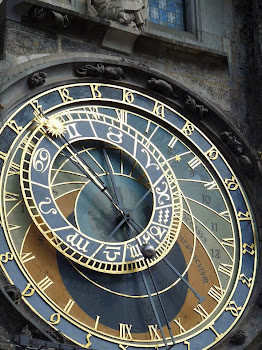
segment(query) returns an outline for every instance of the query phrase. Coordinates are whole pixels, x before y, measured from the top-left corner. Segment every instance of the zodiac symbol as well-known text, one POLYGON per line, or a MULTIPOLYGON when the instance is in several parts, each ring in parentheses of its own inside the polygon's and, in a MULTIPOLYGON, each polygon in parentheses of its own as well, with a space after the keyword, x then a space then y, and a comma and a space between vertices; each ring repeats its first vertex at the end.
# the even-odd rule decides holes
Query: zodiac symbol
POLYGON ((165 200, 170 200, 170 195, 169 195, 166 193, 168 189, 168 186, 166 182, 162 182, 162 185, 166 186, 165 187, 165 188, 162 192, 161 190, 158 186, 158 188, 156 188, 156 193, 159 194, 158 202, 161 206, 162 205, 165 203, 160 199, 163 197, 167 199, 165 200))
POLYGON ((46 198, 45 197, 46 201, 43 201, 39 203, 39 207, 40 211, 44 214, 49 214, 51 213, 55 215, 56 213, 57 215, 57 210, 55 208, 51 208, 47 211, 44 211, 42 208, 42 206, 51 204, 51 198, 47 197, 46 198))
POLYGON ((147 160, 146 169, 151 166, 153 166, 158 170, 160 169, 158 164, 154 163, 150 163, 150 156, 147 150, 146 149, 142 149, 141 152, 145 153, 147 156, 147 160))

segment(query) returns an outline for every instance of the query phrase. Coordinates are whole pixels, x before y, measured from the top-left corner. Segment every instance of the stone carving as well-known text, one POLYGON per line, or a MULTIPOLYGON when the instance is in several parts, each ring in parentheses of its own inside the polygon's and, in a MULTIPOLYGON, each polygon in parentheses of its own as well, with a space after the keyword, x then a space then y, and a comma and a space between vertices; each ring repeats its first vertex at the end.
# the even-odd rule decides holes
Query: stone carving
POLYGON ((241 155, 243 151, 243 148, 241 142, 237 140, 237 138, 230 132, 224 131, 220 136, 221 138, 224 142, 230 149, 233 153, 237 155, 241 155))
POLYGON ((77 76, 84 77, 89 76, 93 76, 102 77, 115 80, 119 80, 123 78, 125 78, 123 70, 121 67, 109 66, 105 66, 101 64, 93 65, 85 64, 87 65, 78 66, 75 71, 77 76))
POLYGON ((150 78, 152 79, 148 80, 148 85, 151 90, 159 93, 167 97, 169 97, 173 95, 175 97, 179 97, 175 95, 174 94, 172 85, 165 81, 160 79, 150 78))
POLYGON ((47 76, 48 75, 44 72, 39 72, 35 73, 28 78, 28 83, 29 87, 33 89, 34 88, 41 86, 44 84, 45 84, 45 80, 47 76))
POLYGON ((240 330, 238 332, 237 330, 231 338, 230 341, 231 344, 237 345, 241 345, 245 343, 246 339, 246 335, 244 331, 240 330))
POLYGON ((144 27, 145 21, 148 17, 149 13, 148 0, 92 0, 94 1, 87 0, 88 14, 92 16, 96 16, 101 18, 115 21, 127 26, 141 30, 144 27))
POLYGON ((202 105, 198 105, 195 100, 195 99, 188 95, 185 103, 187 108, 193 112, 198 111, 200 114, 202 118, 203 114, 208 112, 209 111, 206 107, 202 105))
POLYGON ((27 337, 31 339, 33 338, 32 335, 31 331, 30 330, 28 325, 26 324, 22 329, 20 334, 26 335, 27 337))
POLYGON ((56 28, 59 28, 64 29, 69 27, 70 25, 70 18, 66 15, 47 9, 40 7, 32 7, 29 12, 29 18, 34 22, 40 23, 48 26, 52 26, 56 28))
POLYGON ((19 289, 20 288, 18 288, 14 285, 6 285, 4 288, 4 289, 10 297, 14 302, 15 304, 19 304, 21 301, 21 293, 19 289))
POLYGON ((241 142, 234 136, 232 132, 230 132, 224 131, 220 136, 221 138, 224 142, 237 157, 238 161, 240 164, 244 172, 248 175, 254 175, 254 167, 249 157, 244 154, 243 149, 244 149, 241 142))

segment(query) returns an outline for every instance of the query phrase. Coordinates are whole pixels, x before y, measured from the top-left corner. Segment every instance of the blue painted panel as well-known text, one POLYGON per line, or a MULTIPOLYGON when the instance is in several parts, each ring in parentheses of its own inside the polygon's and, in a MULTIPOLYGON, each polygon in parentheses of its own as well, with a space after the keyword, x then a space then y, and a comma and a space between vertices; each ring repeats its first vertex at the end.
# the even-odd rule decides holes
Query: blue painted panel
POLYGON ((151 22, 162 25, 164 26, 181 30, 185 30, 184 9, 184 0, 149 0, 149 22, 151 22))

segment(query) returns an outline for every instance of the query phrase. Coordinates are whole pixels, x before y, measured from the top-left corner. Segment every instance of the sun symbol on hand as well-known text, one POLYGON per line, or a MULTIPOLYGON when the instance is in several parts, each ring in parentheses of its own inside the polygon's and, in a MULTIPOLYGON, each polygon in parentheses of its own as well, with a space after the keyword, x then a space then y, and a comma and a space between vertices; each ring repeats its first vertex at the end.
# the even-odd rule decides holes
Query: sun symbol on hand
POLYGON ((47 128, 47 132, 51 134, 53 136, 58 137, 63 135, 65 131, 65 127, 62 121, 57 118, 53 116, 50 116, 46 121, 45 125, 47 128))

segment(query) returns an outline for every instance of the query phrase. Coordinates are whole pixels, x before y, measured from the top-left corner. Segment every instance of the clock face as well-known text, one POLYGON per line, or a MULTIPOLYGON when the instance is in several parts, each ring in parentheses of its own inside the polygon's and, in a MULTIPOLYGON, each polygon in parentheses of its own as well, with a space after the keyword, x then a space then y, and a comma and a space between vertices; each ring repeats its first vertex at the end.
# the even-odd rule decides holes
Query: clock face
POLYGON ((0 258, 1 266, 8 279, 21 290, 24 302, 42 319, 77 344, 90 349, 134 350, 153 349, 197 350, 210 348, 227 334, 240 318, 246 307, 252 291, 256 271, 257 249, 252 213, 242 186, 219 150, 194 124, 170 107, 147 95, 124 87, 98 83, 83 83, 59 87, 42 93, 21 106, 2 127, 0 152, 1 162, 1 217, 0 258))

